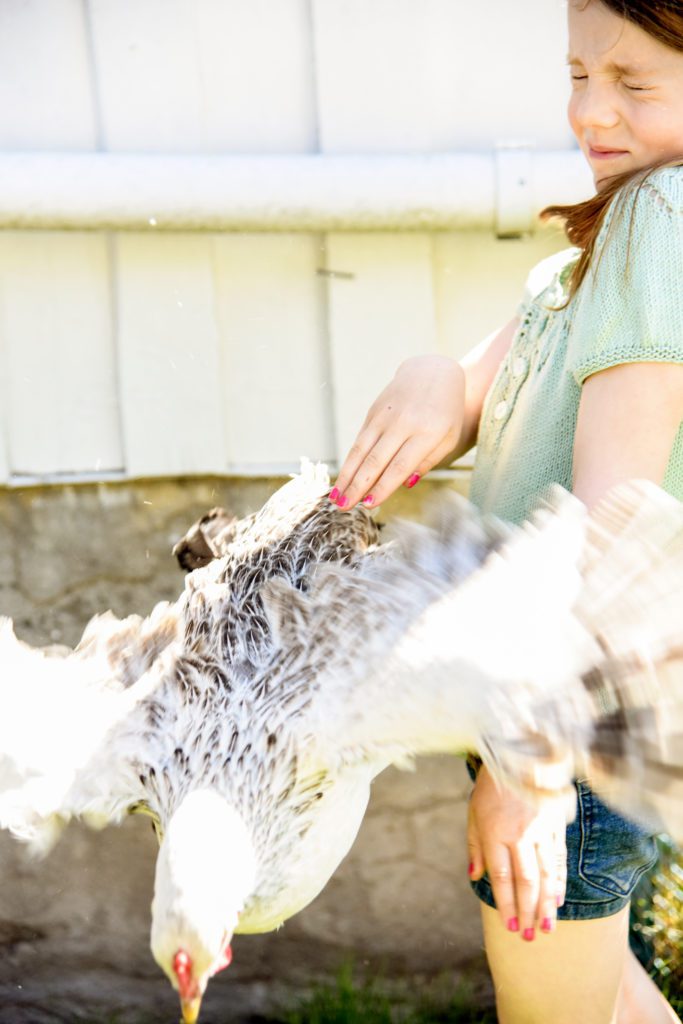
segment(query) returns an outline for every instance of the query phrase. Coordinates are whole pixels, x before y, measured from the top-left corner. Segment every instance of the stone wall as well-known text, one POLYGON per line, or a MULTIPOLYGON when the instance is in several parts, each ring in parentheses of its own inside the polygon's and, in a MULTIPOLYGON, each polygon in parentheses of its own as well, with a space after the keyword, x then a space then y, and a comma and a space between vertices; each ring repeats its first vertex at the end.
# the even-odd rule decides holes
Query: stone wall
MULTIPOLYGON (((468 783, 461 761, 434 757, 420 763, 415 773, 388 771, 375 783, 371 805, 354 849, 320 897, 275 935, 235 938, 233 966, 209 986, 203 1022, 250 1021, 287 1003, 316 979, 331 977, 351 955, 357 966, 413 985, 454 970, 481 976, 481 940, 476 902, 468 891, 464 834, 468 783)), ((149 953, 150 905, 156 842, 146 819, 133 819, 99 834, 73 824, 45 862, 32 862, 18 842, 0 834, 0 1024, 110 1020, 113 1012, 118 1024, 173 1020, 178 1002, 149 953)), ((183 579, 170 554, 171 546, 195 518, 212 505, 222 504, 239 516, 260 506, 281 480, 178 480, 106 485, 0 491, 0 614, 12 616, 18 636, 34 644, 75 643, 92 613, 110 608, 118 615, 149 611, 156 601, 177 596, 183 579)), ((433 484, 389 502, 383 518, 399 512, 418 514, 433 484)))

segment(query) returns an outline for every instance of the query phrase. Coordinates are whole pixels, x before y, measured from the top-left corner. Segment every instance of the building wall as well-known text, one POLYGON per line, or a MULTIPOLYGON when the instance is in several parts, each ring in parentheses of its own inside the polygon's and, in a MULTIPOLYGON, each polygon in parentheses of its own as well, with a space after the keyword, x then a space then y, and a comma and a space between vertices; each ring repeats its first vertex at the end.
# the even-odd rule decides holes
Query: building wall
MULTIPOLYGON (((554 233, 503 242, 483 233, 420 232, 260 233, 155 232, 152 209, 148 231, 0 231, 0 483, 74 475, 89 479, 211 473, 247 474, 290 471, 302 453, 334 463, 343 457, 369 403, 405 355, 436 350, 458 356, 514 313, 529 266, 565 243, 554 233)), ((547 149, 571 147, 565 116, 564 15, 561 0, 480 0, 91 0, 5 0, 0 9, 0 155, 28 151, 170 154, 434 154, 479 149, 520 139, 547 149)))

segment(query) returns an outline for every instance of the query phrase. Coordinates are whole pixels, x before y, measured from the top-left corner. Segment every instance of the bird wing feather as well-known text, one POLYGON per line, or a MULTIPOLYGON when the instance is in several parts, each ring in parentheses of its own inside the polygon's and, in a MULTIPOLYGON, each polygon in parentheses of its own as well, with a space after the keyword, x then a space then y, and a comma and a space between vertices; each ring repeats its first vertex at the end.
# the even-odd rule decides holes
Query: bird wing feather
MULTIPOLYGON (((309 594, 294 594, 281 582, 267 584, 263 597, 276 633, 308 659, 315 656, 318 699, 313 702, 307 726, 325 749, 335 749, 344 759, 369 758, 396 760, 409 754, 480 749, 493 757, 492 736, 507 740, 548 731, 549 710, 540 715, 536 709, 561 692, 566 699, 570 684, 596 657, 594 640, 570 612, 580 585, 578 564, 583 536, 583 506, 558 490, 534 520, 515 532, 480 516, 466 503, 452 498, 439 530, 400 529, 393 551, 365 561, 359 568, 319 567, 309 594)), ((585 736, 585 699, 577 686, 577 735, 585 736)), ((296 673, 297 658, 288 662, 296 673)))
POLYGON ((523 528, 488 537, 492 543, 471 543, 483 521, 470 506, 461 505, 445 531, 400 529, 394 551, 366 561, 357 572, 338 567, 320 569, 310 594, 291 594, 283 583, 268 584, 265 602, 279 636, 292 648, 316 652, 319 700, 313 700, 307 726, 322 748, 348 760, 362 758, 395 761, 408 754, 478 749, 498 777, 534 795, 564 785, 575 771, 595 776, 605 793, 636 814, 647 804, 665 816, 672 833, 683 833, 682 753, 683 664, 680 622, 683 609, 683 506, 653 485, 631 484, 616 488, 588 517, 580 503, 558 489, 523 528), (628 764, 628 787, 616 784, 628 764), (458 544, 466 557, 453 555, 458 544))
POLYGON ((683 828, 683 504, 645 480, 622 485, 596 506, 589 519, 583 569, 584 583, 576 611, 579 618, 590 625, 604 652, 603 661, 583 680, 592 703, 596 725, 591 747, 582 769, 605 799, 642 819, 662 824, 680 838, 683 828))
POLYGON ((175 607, 163 603, 145 620, 134 617, 120 622, 110 615, 96 617, 88 626, 77 650, 66 655, 53 655, 30 647, 16 638, 10 619, 0 619, 0 825, 32 843, 37 852, 45 852, 56 840, 61 825, 74 815, 91 815, 92 825, 119 814, 140 795, 128 781, 122 784, 121 772, 127 772, 127 761, 118 757, 121 736, 133 729, 141 740, 143 727, 134 728, 134 716, 162 676, 164 660, 173 649, 179 622, 175 607))

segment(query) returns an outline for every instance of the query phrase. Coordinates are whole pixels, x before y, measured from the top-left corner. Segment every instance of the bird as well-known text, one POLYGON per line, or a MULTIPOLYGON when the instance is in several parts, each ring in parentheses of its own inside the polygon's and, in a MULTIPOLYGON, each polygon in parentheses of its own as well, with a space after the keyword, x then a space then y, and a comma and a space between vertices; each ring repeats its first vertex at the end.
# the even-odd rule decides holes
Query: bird
MULTIPOLYGON (((400 524, 385 534, 365 508, 342 512, 328 501, 327 468, 305 461, 301 472, 276 492, 259 511, 240 521, 214 509, 176 546, 176 556, 189 571, 179 600, 158 604, 148 617, 95 616, 74 651, 40 651, 17 640, 10 620, 0 620, 0 825, 45 854, 72 817, 99 829, 132 813, 150 816, 159 840, 152 907, 151 952, 178 995, 184 1024, 196 1024, 207 984, 231 962, 233 935, 272 931, 315 899, 346 855, 362 822, 374 777, 390 765, 407 766, 421 753, 477 751, 496 778, 539 802, 554 793, 573 801, 572 777, 585 772, 609 790, 625 765, 629 766, 628 800, 638 791, 646 813, 667 813, 674 829, 682 827, 680 765, 683 653, 680 634, 683 579, 683 506, 651 484, 623 484, 591 511, 557 487, 520 528, 482 514, 454 494, 439 502, 428 525, 400 524)), ((613 785, 615 801, 625 798, 622 786, 613 785)))

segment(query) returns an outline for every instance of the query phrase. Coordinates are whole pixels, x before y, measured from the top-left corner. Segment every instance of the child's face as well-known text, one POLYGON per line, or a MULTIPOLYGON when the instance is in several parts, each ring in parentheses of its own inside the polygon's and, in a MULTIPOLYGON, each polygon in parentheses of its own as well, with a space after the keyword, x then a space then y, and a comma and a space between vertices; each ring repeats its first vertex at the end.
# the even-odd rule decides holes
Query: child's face
POLYGON ((569 57, 572 80, 572 94, 569 105, 570 124, 593 171, 596 187, 611 176, 640 169, 661 161, 683 158, 683 54, 661 43, 636 25, 620 17, 597 0, 569 0, 569 57))

